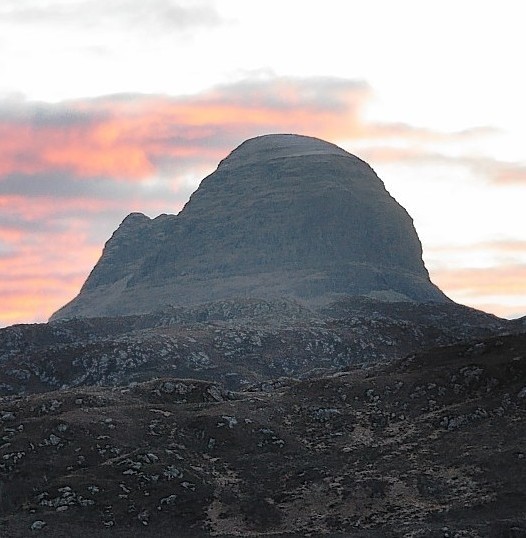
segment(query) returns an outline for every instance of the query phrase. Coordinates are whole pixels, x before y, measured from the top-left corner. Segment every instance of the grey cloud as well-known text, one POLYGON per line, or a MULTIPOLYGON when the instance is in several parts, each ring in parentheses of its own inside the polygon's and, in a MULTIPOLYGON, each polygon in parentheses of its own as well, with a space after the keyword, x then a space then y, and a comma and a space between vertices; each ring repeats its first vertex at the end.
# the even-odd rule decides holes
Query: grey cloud
MULTIPOLYGON (((9 213, 0 214, 0 229, 14 231, 22 235, 22 240, 11 243, 7 242, 0 244, 0 260, 20 257, 20 251, 27 249, 27 244, 42 244, 57 234, 62 234, 71 231, 71 221, 78 220, 78 209, 71 209, 62 206, 50 209, 53 218, 36 218, 25 214, 18 208, 12 208, 9 213)), ((123 211, 118 211, 114 209, 101 209, 90 217, 85 214, 84 219, 86 223, 87 243, 101 247, 115 226, 121 213, 127 214, 123 211)))
POLYGON ((84 125, 90 125, 97 121, 104 119, 107 115, 103 110, 80 110, 75 102, 48 103, 42 102, 26 101, 20 98, 12 98, 8 97, 0 100, 0 121, 9 122, 15 124, 30 124, 36 127, 62 127, 84 125))
MULTIPOLYGON (((477 177, 502 187, 511 186, 526 186, 526 164, 518 162, 507 162, 485 156, 455 155, 449 155, 430 150, 425 147, 418 147, 409 149, 380 146, 376 145, 361 150, 361 155, 372 162, 405 163, 435 165, 459 165, 469 170, 477 177)), ((493 132, 482 128, 448 134, 438 133, 436 138, 444 140, 448 137, 453 140, 459 137, 467 136, 470 131, 474 137, 483 134, 493 134, 493 132)), ((399 129, 399 137, 403 138, 405 132, 410 139, 411 130, 399 129)), ((425 131, 431 137, 432 131, 425 131)))
POLYGON ((203 0, 195 2, 168 0, 117 0, 71 0, 66 3, 53 0, 44 1, 30 0, 2 0, 0 15, 3 21, 26 25, 33 24, 48 26, 58 24, 62 25, 66 24, 84 28, 126 26, 147 29, 164 27, 173 30, 185 30, 190 28, 215 26, 222 23, 222 19, 211 1, 203 0))
POLYGON ((10 245, 1 241, 0 242, 0 259, 3 259, 12 257, 15 253, 15 249, 10 245))
MULTIPOLYGON (((34 176, 13 173, 0 183, 0 195, 10 195, 23 198, 24 202, 21 207, 14 203, 0 213, 0 230, 14 230, 30 235, 46 233, 50 234, 68 232, 70 220, 80 218, 90 223, 86 228, 88 243, 101 246, 118 223, 130 212, 139 210, 145 212, 152 211, 154 217, 161 212, 176 213, 188 199, 195 187, 182 184, 174 187, 169 179, 161 180, 155 185, 121 182, 99 178, 84 180, 76 180, 61 174, 42 174, 34 176)), ((4 256, 9 257, 13 252, 6 252, 4 256)))
MULTIPOLYGON (((181 106, 186 105, 197 106, 201 105, 229 104, 241 107, 264 107, 274 110, 289 111, 295 107, 310 107, 314 109, 335 112, 346 110, 350 107, 349 98, 352 95, 358 105, 372 94, 371 88, 363 81, 330 77, 311 77, 303 78, 276 77, 265 79, 247 79, 215 87, 199 94, 187 96, 174 96, 159 94, 120 93, 83 100, 53 103, 26 101, 21 97, 5 98, 0 100, 0 121, 5 120, 17 123, 28 122, 36 126, 62 126, 88 124, 103 120, 110 116, 114 105, 142 105, 157 100, 181 106)), ((189 138, 185 133, 187 125, 170 125, 173 139, 183 144, 189 138)), ((215 144, 214 138, 219 133, 211 133, 209 125, 202 127, 206 143, 215 144)), ((214 127, 219 132, 221 127, 214 127)), ((250 123, 249 116, 246 123, 250 123)))
POLYGON ((0 215, 0 229, 28 233, 33 233, 38 231, 39 233, 60 231, 61 227, 56 220, 38 220, 24 213, 19 207, 14 206, 4 211, 0 215))
POLYGON ((9 174, 0 179, 0 195, 9 196, 22 196, 28 198, 38 198, 51 197, 58 200, 62 200, 74 198, 85 198, 89 200, 120 201, 124 203, 128 200, 139 197, 145 200, 168 199, 173 198, 176 202, 179 197, 167 181, 162 181, 154 186, 146 186, 140 182, 119 181, 112 178, 93 178, 81 179, 59 172, 51 172, 30 175, 26 174, 9 174))
POLYGON ((183 6, 178 3, 167 0, 155 0, 147 3, 143 1, 131 1, 123 2, 123 4, 131 4, 129 7, 133 10, 130 19, 133 23, 143 25, 146 21, 155 26, 165 27, 171 29, 186 29, 192 27, 207 26, 215 26, 220 24, 222 20, 218 13, 210 3, 204 4, 195 3, 191 7, 183 6))
MULTIPOLYGON (((365 81, 332 77, 308 77, 304 78, 286 77, 272 77, 259 79, 246 79, 236 82, 218 86, 214 89, 217 101, 242 105, 264 105, 277 110, 290 110, 292 105, 305 106, 313 106, 326 110, 341 110, 349 107, 348 95, 353 94, 357 102, 372 96, 372 89, 365 81), (287 93, 280 93, 280 87, 284 89, 294 89, 297 93, 293 97, 297 99, 295 104, 287 93)), ((195 101, 199 101, 200 96, 196 96, 195 101)))
POLYGON ((3 177, 0 182, 0 195, 9 196, 22 196, 30 198, 52 197, 60 199, 84 196, 93 196, 106 199, 122 196, 123 192, 113 182, 109 183, 93 178, 88 181, 76 180, 72 177, 59 172, 51 172, 42 174, 31 174, 15 173, 9 174, 3 177))
POLYGON ((117 202, 125 205, 131 200, 142 199, 146 205, 150 201, 162 200, 173 206, 182 201, 184 194, 175 190, 169 180, 159 180, 154 186, 141 183, 134 183, 103 178, 96 178, 76 179, 68 175, 58 172, 51 172, 46 174, 9 174, 0 180, 0 195, 7 196, 18 196, 35 200, 41 198, 53 199, 58 204, 66 203, 70 199, 84 199, 88 201, 93 200, 101 202, 117 202))
POLYGON ((362 80, 323 76, 297 77, 267 76, 263 77, 246 77, 236 81, 215 86, 198 94, 179 96, 174 96, 167 94, 120 93, 91 98, 90 102, 104 104, 150 101, 154 99, 160 99, 180 104, 219 103, 246 106, 254 106, 261 104, 277 110, 285 109, 289 110, 294 103, 290 103, 288 90, 294 90, 298 98, 297 105, 304 105, 315 106, 325 109, 339 109, 343 106, 348 106, 348 98, 352 93, 357 100, 372 97, 373 93, 372 89, 368 83, 362 80), (286 90, 286 93, 280 93, 280 89, 286 90))

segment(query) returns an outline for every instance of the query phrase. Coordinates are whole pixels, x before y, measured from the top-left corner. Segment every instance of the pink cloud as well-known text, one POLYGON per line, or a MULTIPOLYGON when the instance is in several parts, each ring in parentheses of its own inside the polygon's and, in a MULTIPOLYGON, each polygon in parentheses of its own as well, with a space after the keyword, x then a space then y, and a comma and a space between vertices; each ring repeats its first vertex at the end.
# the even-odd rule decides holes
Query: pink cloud
POLYGON ((104 177, 114 180, 137 181, 158 175, 167 164, 180 169, 189 163, 215 163, 237 144, 246 138, 270 132, 298 132, 331 139, 407 135, 422 135, 423 131, 401 125, 377 125, 364 122, 361 115, 364 104, 371 98, 370 89, 362 83, 332 79, 284 79, 241 83, 216 88, 196 96, 176 97, 157 95, 125 95, 47 105, 28 103, 0 116, 0 142, 2 146, 2 157, 0 161, 0 177, 12 174, 67 174, 76 179, 104 177))
POLYGON ((442 269, 433 271, 433 279, 442 289, 447 290, 452 293, 460 293, 475 296, 504 295, 517 296, 522 295, 526 297, 526 265, 522 264, 511 264, 492 267, 480 268, 442 269))
POLYGON ((449 245, 429 247, 427 250, 434 253, 462 252, 492 252, 502 254, 515 253, 526 254, 526 241, 520 240, 497 240, 493 241, 484 241, 466 245, 449 245))
POLYGON ((500 166, 496 166, 492 176, 494 182, 501 185, 518 184, 526 185, 526 166, 518 163, 500 163, 500 166))
POLYGON ((80 225, 71 225, 71 229, 63 232, 51 231, 29 232, 1 229, 0 239, 4 245, 9 245, 11 253, 0 257, 0 295, 2 307, 0 311, 0 324, 5 325, 21 322, 41 321, 47 318, 50 312, 55 310, 74 296, 88 273, 88 268, 100 257, 101 247, 90 244, 80 225))
MULTIPOLYGON (((477 157, 462 155, 453 156, 440 153, 420 143, 403 147, 383 145, 365 148, 361 153, 364 158, 369 159, 373 162, 381 162, 395 164, 420 164, 462 166, 471 171, 476 177, 501 187, 517 185, 526 185, 526 165, 522 163, 501 161, 485 157, 477 157)), ((452 141, 470 136, 470 131, 466 133, 437 134, 421 132, 416 137, 421 143, 427 135, 430 141, 452 141)), ((410 132, 399 131, 397 135, 395 128, 391 132, 393 140, 402 140, 409 143, 412 136, 410 132)), ((473 135, 478 136, 478 131, 474 130, 473 135)), ((380 139, 379 131, 375 131, 380 139)))

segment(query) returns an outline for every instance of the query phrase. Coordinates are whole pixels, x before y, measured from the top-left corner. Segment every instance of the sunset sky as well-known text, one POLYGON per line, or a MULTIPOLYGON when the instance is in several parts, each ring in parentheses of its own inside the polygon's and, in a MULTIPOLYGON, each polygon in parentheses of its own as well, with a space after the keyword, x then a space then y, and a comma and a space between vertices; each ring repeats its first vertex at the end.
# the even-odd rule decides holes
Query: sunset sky
POLYGON ((77 293, 101 253, 104 243, 128 213, 139 210, 152 217, 162 213, 178 213, 204 176, 212 172, 220 160, 246 138, 275 132, 296 133, 324 138, 369 162, 394 196, 413 217, 432 279, 454 300, 506 317, 526 316, 526 132, 524 56, 526 45, 523 2, 516 0, 484 1, 466 0, 319 0, 0 0, 0 326, 44 321, 77 293))

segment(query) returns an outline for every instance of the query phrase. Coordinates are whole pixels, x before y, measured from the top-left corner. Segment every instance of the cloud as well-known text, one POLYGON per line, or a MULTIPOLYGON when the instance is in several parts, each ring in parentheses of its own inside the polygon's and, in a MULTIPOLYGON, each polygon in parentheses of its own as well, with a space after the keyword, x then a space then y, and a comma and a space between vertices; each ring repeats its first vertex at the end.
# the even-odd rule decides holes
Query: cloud
POLYGON ((502 302, 503 297, 494 297, 492 302, 488 301, 488 302, 481 301, 470 305, 485 312, 490 312, 500 317, 510 319, 514 319, 522 317, 526 317, 526 299, 523 299, 522 304, 515 305, 513 304, 509 305, 502 302))
POLYGON ((429 249, 431 252, 440 253, 456 251, 462 252, 475 251, 495 252, 501 254, 513 254, 517 253, 526 255, 526 241, 522 240, 513 240, 503 240, 487 241, 464 245, 449 245, 435 246, 429 249))
POLYGON ((0 10, 3 21, 25 25, 37 25, 41 26, 68 25, 87 29, 94 28, 104 28, 127 27, 144 32, 152 29, 187 30, 191 28, 215 26, 223 22, 212 2, 202 0, 193 2, 168 0, 150 0, 146 2, 139 0, 113 0, 109 2, 96 2, 89 0, 70 0, 66 2, 51 0, 38 1, 34 0, 3 0, 0 10))
MULTIPOLYGON (((374 147, 368 147, 363 150, 364 157, 378 163, 431 165, 440 166, 460 166, 470 171, 473 176, 480 179, 501 187, 512 186, 526 186, 526 163, 503 161, 484 156, 460 155, 452 155, 445 152, 441 152, 435 147, 426 146, 425 142, 438 143, 442 142, 449 143, 461 140, 465 137, 491 136, 496 132, 490 129, 477 129, 455 133, 440 133, 423 130, 413 135, 404 125, 399 128, 392 126, 385 129, 391 133, 393 141, 411 142, 412 137, 419 143, 400 146, 378 144, 374 147)), ((375 128, 376 133, 381 140, 381 129, 375 128)))
POLYGON ((441 287, 448 290, 452 293, 460 293, 463 295, 468 295, 480 297, 492 295, 509 295, 513 296, 520 295, 526 295, 526 289, 524 283, 526 280, 526 264, 513 264, 494 267, 478 268, 445 269, 437 270, 433 272, 435 282, 441 287))
POLYGON ((431 272, 432 280, 442 289, 447 290, 447 294, 456 301, 500 316, 509 318, 518 317, 526 312, 526 263, 503 264, 491 267, 479 268, 468 267, 462 268, 438 269, 431 272))
POLYGON ((371 93, 364 84, 336 79, 316 79, 306 80, 281 79, 272 81, 246 82, 216 88, 199 96, 173 97, 158 95, 122 95, 56 104, 34 103, 8 103, 0 108, 0 137, 3 147, 3 157, 0 163, 0 177, 11 184, 16 177, 42 176, 70 177, 72 181, 105 177, 117 180, 138 181, 186 170, 198 164, 209 165, 216 162, 235 144, 250 136, 273 131, 313 132, 321 136, 364 131, 358 117, 363 103, 371 93))
POLYGON ((374 162, 433 163, 462 164, 504 181, 525 170, 510 167, 496 161, 468 157, 450 156, 429 149, 425 143, 450 142, 487 135, 493 131, 486 128, 450 133, 437 132, 400 123, 383 123, 363 120, 363 111, 374 94, 365 82, 327 77, 314 77, 306 79, 270 77, 259 79, 250 79, 217 87, 197 95, 185 96, 122 94, 55 104, 7 101, 0 108, 0 139, 3 143, 4 157, 0 165, 0 177, 12 174, 48 174, 67 175, 73 180, 105 177, 122 181, 137 181, 184 172, 197 166, 211 167, 232 148, 246 138, 269 132, 295 132, 337 140, 358 141, 363 148, 362 155, 374 162))
POLYGON ((516 184, 521 185, 526 185, 526 165, 519 163, 495 162, 488 164, 493 164, 490 176, 493 182, 500 185, 512 185, 516 184))
MULTIPOLYGON (((55 104, 18 102, 6 102, 0 109, 0 139, 3 145, 4 155, 0 165, 0 177, 11 183, 18 177, 41 176, 69 177, 73 181, 106 178, 118 181, 141 181, 183 173, 198 166, 211 167, 236 145, 248 137, 270 132, 297 132, 331 139, 362 140, 433 140, 467 135, 437 133, 403 124, 376 123, 363 120, 363 109, 372 97, 372 91, 364 82, 333 78, 313 78, 308 79, 276 78, 244 81, 217 87, 197 95, 178 97, 161 95, 125 94, 55 104)), ((402 159, 433 158, 414 148, 403 150, 392 148, 382 154, 382 150, 370 153, 379 159, 402 159)))
POLYGON ((118 184, 100 179, 93 178, 89 181, 79 182, 74 181, 66 174, 62 172, 55 173, 50 172, 39 174, 20 174, 12 173, 5 176, 0 183, 0 196, 11 196, 22 195, 28 197, 40 197, 48 195, 53 192, 57 199, 72 198, 72 197, 83 196, 99 198, 107 198, 124 197, 124 189, 120 189, 118 184))
MULTIPOLYGON (((462 267, 438 268, 430 270, 431 278, 442 290, 446 290, 447 295, 458 303, 468 305, 486 312, 490 312, 502 317, 509 318, 519 317, 526 314, 526 262, 509 262, 502 261, 497 265, 482 268, 472 267, 462 267)), ((518 248, 523 255, 526 251, 521 249, 520 242, 510 242, 509 244, 503 243, 502 248, 505 253, 509 248, 514 254, 518 248)))
POLYGON ((0 227, 13 226, 26 231, 55 222, 66 222, 76 211, 92 219, 97 212, 114 213, 114 226, 122 214, 130 211, 177 212, 201 179, 213 170, 219 161, 246 138, 269 132, 296 132, 334 139, 339 133, 356 137, 367 128, 360 118, 361 110, 372 93, 363 82, 327 78, 295 79, 283 78, 242 82, 217 87, 197 95, 178 97, 159 95, 124 94, 52 104, 28 102, 17 96, 0 101, 0 144, 2 151, 0 162, 0 227))
POLYGON ((0 311, 0 324, 5 325, 23 321, 27 322, 42 321, 54 310, 75 295, 88 272, 89 263, 94 263, 100 255, 101 246, 90 243, 88 224, 77 216, 77 220, 70 219, 62 229, 57 225, 52 229, 44 224, 41 228, 36 223, 31 230, 21 228, 1 228, 0 237, 9 250, 4 256, 0 256, 0 294, 2 307, 0 311))

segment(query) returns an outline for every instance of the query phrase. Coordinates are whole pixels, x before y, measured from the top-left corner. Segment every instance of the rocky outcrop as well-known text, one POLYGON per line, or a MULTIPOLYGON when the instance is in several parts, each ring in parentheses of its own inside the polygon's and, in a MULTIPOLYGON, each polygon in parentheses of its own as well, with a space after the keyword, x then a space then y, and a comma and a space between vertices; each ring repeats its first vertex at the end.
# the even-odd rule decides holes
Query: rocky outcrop
POLYGON ((16 326, 0 330, 0 395, 25 394, 85 386, 121 386, 165 376, 219 381, 231 391, 252 385, 273 383, 283 376, 298 378, 316 376, 345 369, 357 363, 370 364, 397 358, 432 347, 463 342, 478 342, 481 338, 508 333, 515 328, 511 322, 453 303, 390 303, 362 298, 341 300, 317 312, 283 300, 267 301, 220 301, 194 307, 174 307, 152 314, 106 318, 84 318, 57 321, 46 324, 16 326))
POLYGON ((368 296, 385 300, 428 302, 447 302, 445 295, 431 283, 423 263, 421 245, 409 215, 387 192, 382 182, 366 163, 335 145, 313 138, 295 135, 268 135, 246 141, 220 163, 216 171, 205 178, 179 215, 162 215, 154 219, 135 213, 128 216, 106 244, 103 254, 76 298, 56 313, 52 319, 152 312, 166 305, 189 305, 234 298, 292 298, 308 305, 327 304, 342 296, 368 296))

